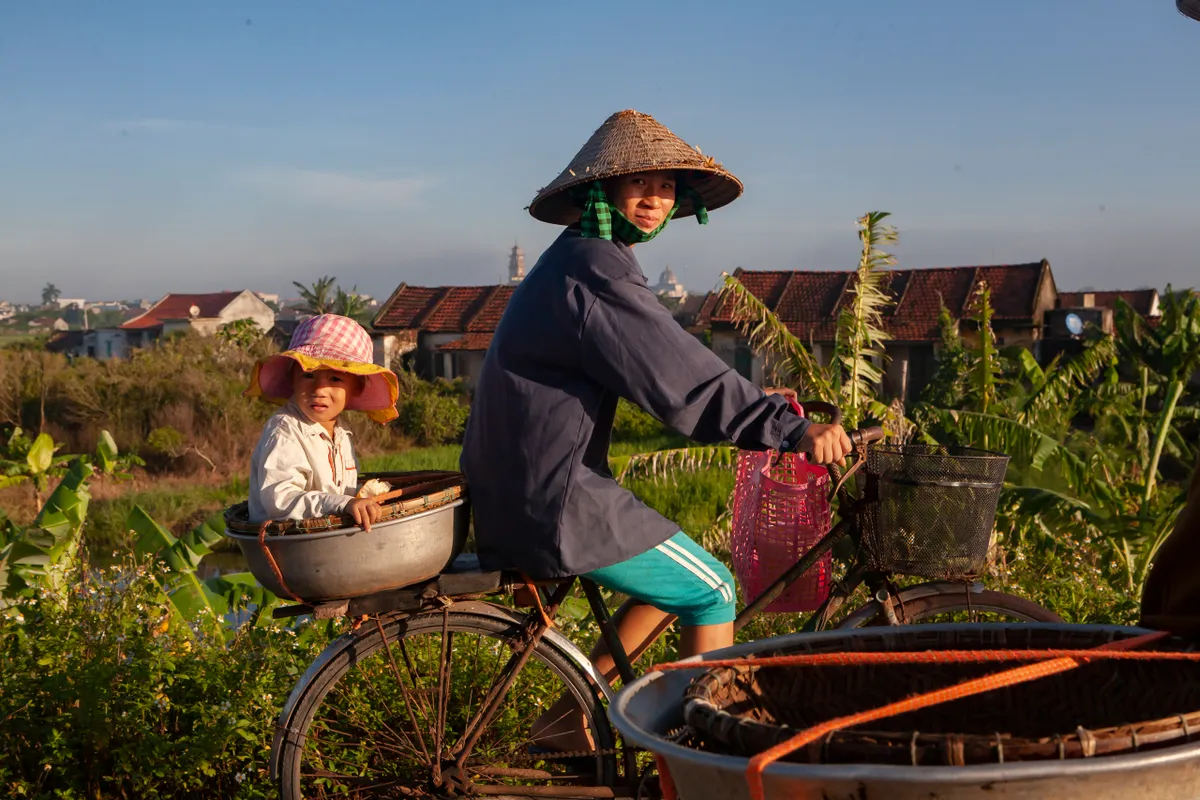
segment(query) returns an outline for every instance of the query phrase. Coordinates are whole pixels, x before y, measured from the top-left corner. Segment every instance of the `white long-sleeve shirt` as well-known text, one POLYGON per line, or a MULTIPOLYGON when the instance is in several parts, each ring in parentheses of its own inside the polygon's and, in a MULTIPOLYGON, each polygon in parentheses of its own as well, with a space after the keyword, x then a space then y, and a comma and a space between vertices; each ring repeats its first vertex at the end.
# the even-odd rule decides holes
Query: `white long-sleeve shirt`
POLYGON ((357 490, 358 470, 349 430, 337 422, 332 438, 322 426, 307 419, 294 403, 289 403, 268 420, 252 457, 249 487, 249 512, 251 521, 313 518, 342 512, 357 490))

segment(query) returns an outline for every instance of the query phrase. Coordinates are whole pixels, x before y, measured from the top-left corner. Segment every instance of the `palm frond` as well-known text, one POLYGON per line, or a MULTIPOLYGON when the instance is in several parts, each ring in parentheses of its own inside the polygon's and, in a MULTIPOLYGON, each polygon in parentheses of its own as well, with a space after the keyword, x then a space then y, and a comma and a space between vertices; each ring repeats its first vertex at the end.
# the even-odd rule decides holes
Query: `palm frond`
POLYGON ((740 330, 748 338, 751 348, 757 351, 774 354, 800 384, 797 388, 803 396, 812 397, 829 402, 837 402, 836 393, 831 384, 830 376, 805 346, 769 308, 734 276, 724 273, 723 278, 724 289, 733 304, 731 316, 735 319, 740 330))
POLYGON ((654 451, 609 460, 610 469, 619 484, 634 479, 660 480, 682 473, 702 471, 713 467, 732 468, 736 462, 737 448, 729 445, 716 445, 679 448, 654 451))

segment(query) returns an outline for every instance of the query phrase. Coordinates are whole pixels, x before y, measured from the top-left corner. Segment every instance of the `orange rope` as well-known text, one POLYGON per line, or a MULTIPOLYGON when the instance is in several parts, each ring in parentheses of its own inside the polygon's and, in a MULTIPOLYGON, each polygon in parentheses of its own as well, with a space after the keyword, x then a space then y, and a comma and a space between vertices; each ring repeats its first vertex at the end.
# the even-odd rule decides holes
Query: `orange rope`
POLYGON ((269 546, 266 542, 266 532, 268 527, 273 521, 267 520, 260 525, 257 538, 258 543, 280 587, 289 598, 298 603, 306 603, 302 599, 295 595, 285 581, 281 570, 269 546))
MULTIPOLYGON (((765 800, 763 772, 769 765, 832 732, 864 723, 877 720, 1063 672, 1079 667, 1082 662, 1073 658, 1057 658, 1051 660, 1019 667, 968 681, 943 689, 915 696, 877 708, 834 719, 809 728, 790 739, 751 758, 746 771, 746 778, 752 800, 765 800)), ((1097 650, 1126 650, 1160 639, 1170 634, 1166 632, 1157 632, 1101 645, 1097 650)), ((929 655, 940 655, 935 651, 929 655)))

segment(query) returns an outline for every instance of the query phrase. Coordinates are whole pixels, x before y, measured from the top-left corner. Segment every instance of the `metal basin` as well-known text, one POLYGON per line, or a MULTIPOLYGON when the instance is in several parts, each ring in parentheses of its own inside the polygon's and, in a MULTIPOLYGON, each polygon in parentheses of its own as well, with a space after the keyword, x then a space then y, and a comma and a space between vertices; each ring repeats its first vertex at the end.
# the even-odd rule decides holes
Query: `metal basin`
POLYGON ((270 536, 265 540, 287 587, 280 583, 255 535, 226 530, 226 535, 237 541, 251 571, 263 586, 281 597, 292 597, 311 602, 345 599, 403 587, 434 577, 443 571, 462 551, 469 531, 470 511, 466 500, 460 499, 431 510, 373 524, 370 533, 354 527, 316 533, 270 536))
MULTIPOLYGON (((1200 797, 1200 742, 1134 754, 1065 761, 1037 761, 957 767, 854 764, 808 764, 777 762, 765 770, 764 785, 766 798, 821 798, 825 800, 929 800, 933 798, 990 798, 1112 800, 1141 797, 1163 800, 1192 800, 1200 797)), ((665 736, 682 725, 683 694, 689 683, 705 670, 701 669, 648 674, 621 691, 610 709, 610 717, 624 738, 663 757, 682 800, 737 800, 750 797, 745 775, 749 759, 703 752, 673 743, 665 736)), ((790 649, 799 642, 848 637, 846 630, 812 634, 799 634, 742 645, 694 659, 699 666, 707 659, 742 657, 771 650, 790 649)), ((1088 628, 1141 633, 1145 630, 1112 626, 1037 625, 1048 630, 1088 628)), ((898 631, 928 631, 966 627, 958 624, 916 626, 898 631)), ((849 634, 866 638, 881 636, 879 629, 867 629, 849 634)), ((1015 625, 995 625, 995 629, 1019 627, 1015 625)))

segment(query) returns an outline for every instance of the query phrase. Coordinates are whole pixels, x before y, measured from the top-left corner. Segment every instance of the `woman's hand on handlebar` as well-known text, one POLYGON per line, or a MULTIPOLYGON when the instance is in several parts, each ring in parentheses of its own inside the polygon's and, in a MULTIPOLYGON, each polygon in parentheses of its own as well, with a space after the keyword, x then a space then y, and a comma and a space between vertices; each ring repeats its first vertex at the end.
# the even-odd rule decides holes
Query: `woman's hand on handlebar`
POLYGON ((810 454, 815 462, 823 465, 833 463, 839 463, 852 452, 853 448, 850 438, 841 425, 812 423, 806 431, 797 449, 810 454))
POLYGON ((797 393, 794 389, 783 387, 771 387, 763 389, 766 395, 780 395, 794 402, 798 402, 798 397, 797 393))

